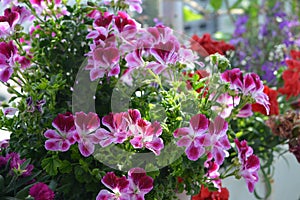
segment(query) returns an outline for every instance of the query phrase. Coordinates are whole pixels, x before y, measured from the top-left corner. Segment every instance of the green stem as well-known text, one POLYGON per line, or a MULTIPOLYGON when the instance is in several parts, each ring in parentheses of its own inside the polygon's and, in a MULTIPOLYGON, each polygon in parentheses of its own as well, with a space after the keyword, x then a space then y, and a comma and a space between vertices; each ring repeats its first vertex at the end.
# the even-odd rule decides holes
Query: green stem
POLYGON ((228 0, 224 0, 227 12, 228 15, 233 25, 234 23, 235 25, 235 21, 233 15, 231 13, 228 0))

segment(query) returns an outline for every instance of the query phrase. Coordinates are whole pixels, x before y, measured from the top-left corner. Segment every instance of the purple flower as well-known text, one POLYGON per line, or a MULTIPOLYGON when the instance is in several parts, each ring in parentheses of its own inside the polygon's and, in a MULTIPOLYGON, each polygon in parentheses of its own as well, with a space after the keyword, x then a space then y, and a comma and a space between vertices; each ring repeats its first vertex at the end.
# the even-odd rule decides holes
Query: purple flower
POLYGON ((70 146, 76 142, 74 137, 75 137, 76 130, 73 115, 68 112, 64 114, 58 114, 58 116, 53 120, 52 125, 57 130, 47 130, 44 134, 44 136, 49 139, 45 142, 45 147, 47 150, 56 151, 60 151, 64 152, 69 150, 70 146))
POLYGON ((193 116, 190 121, 190 127, 179 128, 175 130, 174 135, 175 138, 181 137, 177 143, 178 146, 182 146, 187 147, 185 151, 187 156, 190 160, 196 161, 197 160, 205 153, 205 149, 203 145, 206 135, 205 133, 208 131, 209 120, 207 119, 205 115, 201 114, 196 114, 198 115, 193 116))
POLYGON ((214 159, 217 165, 221 165, 224 161, 224 158, 230 154, 226 151, 231 148, 230 143, 229 141, 226 133, 228 129, 228 124, 222 117, 218 116, 217 116, 214 121, 215 122, 210 122, 209 126, 209 130, 207 134, 205 134, 205 136, 204 140, 202 144, 206 147, 208 155, 208 160, 214 159))
POLYGON ((29 194, 35 199, 33 200, 54 200, 55 195, 54 194, 54 193, 46 184, 42 183, 36 183, 36 184, 32 186, 29 190, 29 194))
POLYGON ((114 172, 108 172, 102 179, 101 181, 106 187, 110 189, 113 193, 112 193, 107 190, 101 190, 96 198, 96 200, 126 200, 130 199, 128 194, 127 194, 129 187, 129 181, 125 178, 127 177, 123 176, 120 178, 115 175, 114 172))
POLYGON ((27 165, 25 169, 21 170, 21 165, 27 160, 25 159, 21 159, 19 154, 14 152, 8 154, 7 153, 5 157, 1 156, 0 157, 0 167, 6 165, 9 160, 10 162, 10 169, 12 174, 13 174, 15 170, 19 172, 20 172, 21 177, 26 177, 30 176, 32 171, 34 167, 32 164, 27 165))
POLYGON ((144 200, 144 198, 145 194, 149 193, 153 188, 153 179, 149 176, 146 175, 146 171, 144 169, 140 168, 133 168, 128 172, 129 188, 128 193, 130 198, 128 199, 137 200, 144 200))
POLYGON ((6 107, 8 108, 3 108, 3 112, 5 116, 10 116, 15 115, 15 114, 18 110, 18 109, 11 107, 6 107))
POLYGON ((77 133, 75 133, 76 141, 78 142, 78 146, 81 154, 86 157, 90 156, 94 151, 95 147, 94 145, 100 142, 101 141, 97 138, 95 133, 93 133, 100 125, 100 120, 97 114, 96 113, 88 112, 90 113, 86 114, 83 112, 77 112, 75 115, 75 120, 74 118, 77 133))
POLYGON ((234 32, 233 37, 237 37, 242 35, 242 34, 246 32, 246 27, 245 25, 248 21, 249 17, 247 15, 243 15, 238 17, 236 22, 235 23, 236 28, 234 32))
POLYGON ((253 155, 253 150, 252 148, 248 146, 247 141, 244 140, 240 142, 237 138, 234 141, 238 150, 238 155, 240 163, 241 163, 240 174, 245 180, 248 186, 249 191, 252 192, 254 191, 254 187, 257 182, 259 181, 258 172, 260 168, 260 163, 258 157, 255 155, 253 155))

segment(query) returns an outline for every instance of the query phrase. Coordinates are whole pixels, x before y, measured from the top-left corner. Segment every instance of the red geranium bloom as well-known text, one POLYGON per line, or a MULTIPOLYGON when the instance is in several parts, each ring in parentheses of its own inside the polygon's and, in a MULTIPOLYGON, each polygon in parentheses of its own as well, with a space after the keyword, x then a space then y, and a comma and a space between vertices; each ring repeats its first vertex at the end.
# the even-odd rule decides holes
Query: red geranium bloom
POLYGON ((288 66, 288 68, 283 72, 283 76, 282 77, 284 81, 284 86, 283 88, 279 88, 278 91, 282 94, 286 94, 288 99, 292 96, 298 96, 300 93, 300 61, 294 60, 287 60, 286 63, 288 66))
POLYGON ((292 59, 299 60, 300 60, 300 51, 292 50, 290 52, 292 59))
MULTIPOLYGON (((278 94, 276 90, 271 89, 267 86, 265 84, 263 92, 269 97, 270 107, 270 115, 278 115, 279 113, 279 108, 277 98, 278 94)), ((256 103, 254 104, 252 104, 252 111, 255 112, 259 112, 265 115, 267 115, 267 113, 265 107, 263 105, 256 103)))
POLYGON ((218 41, 212 40, 210 34, 207 33, 200 37, 194 34, 191 40, 191 49, 197 52, 202 56, 205 57, 215 53, 218 53, 222 55, 225 55, 226 51, 233 50, 235 50, 235 47, 222 41, 218 41))
POLYGON ((220 193, 219 191, 209 191, 207 187, 201 186, 201 189, 199 194, 195 196, 192 197, 192 200, 228 200, 229 198, 229 192, 227 188, 223 188, 222 186, 220 193))

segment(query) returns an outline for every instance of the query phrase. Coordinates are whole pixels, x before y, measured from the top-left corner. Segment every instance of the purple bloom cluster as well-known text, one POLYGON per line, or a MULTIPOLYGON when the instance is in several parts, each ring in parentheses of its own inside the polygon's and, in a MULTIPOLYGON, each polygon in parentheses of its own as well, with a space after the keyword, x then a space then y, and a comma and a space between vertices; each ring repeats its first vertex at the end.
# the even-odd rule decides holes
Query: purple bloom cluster
POLYGON ((21 165, 27 160, 25 159, 21 159, 19 154, 14 152, 10 153, 9 153, 4 157, 5 156, 0 156, 0 168, 4 167, 9 161, 10 170, 13 175, 14 171, 18 171, 20 173, 21 177, 25 177, 30 176, 32 171, 34 167, 32 164, 27 165, 25 169, 21 170, 21 165))
POLYGON ((289 48, 295 45, 299 47, 297 33, 295 28, 299 25, 299 20, 290 17, 282 8, 284 7, 283 2, 277 1, 272 9, 268 7, 267 1, 263 1, 260 10, 262 17, 258 27, 253 27, 254 25, 247 15, 243 15, 238 18, 235 25, 236 27, 231 43, 237 48, 234 66, 245 68, 245 70, 257 73, 261 75, 263 79, 267 81, 269 85, 276 84, 276 77, 273 73, 281 67, 285 65, 284 61, 286 56, 286 51, 283 49, 289 48))

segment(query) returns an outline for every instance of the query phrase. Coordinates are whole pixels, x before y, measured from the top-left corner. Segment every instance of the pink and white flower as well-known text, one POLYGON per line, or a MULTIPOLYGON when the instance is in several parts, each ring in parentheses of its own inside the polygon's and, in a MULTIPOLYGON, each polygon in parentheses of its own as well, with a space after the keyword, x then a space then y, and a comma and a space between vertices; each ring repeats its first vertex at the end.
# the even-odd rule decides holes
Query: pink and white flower
POLYGON ((139 119, 136 124, 136 130, 139 132, 133 134, 133 139, 130 140, 130 142, 133 146, 135 148, 142 148, 144 147, 152 151, 155 155, 159 155, 161 150, 164 148, 163 140, 159 137, 162 133, 162 129, 159 123, 157 122, 151 123, 146 121, 142 119, 139 119))
POLYGON ((239 68, 233 68, 235 69, 224 71, 221 75, 221 79, 226 82, 230 82, 230 88, 237 91, 238 93, 242 93, 244 95, 248 95, 252 97, 257 103, 263 105, 265 108, 268 114, 270 109, 269 106, 270 105, 268 96, 263 92, 264 87, 262 82, 257 74, 253 73, 249 73, 244 76, 243 75, 239 68))
POLYGON ((86 114, 83 112, 77 112, 74 119, 77 133, 75 134, 76 140, 78 143, 78 147, 80 151, 81 154, 86 157, 90 156, 93 153, 95 148, 95 144, 98 144, 100 141, 94 132, 99 128, 100 124, 100 120, 97 114, 96 113, 88 112, 90 113, 86 114))
POLYGON ((153 189, 153 179, 149 176, 146 175, 146 171, 144 169, 140 168, 133 168, 128 172, 129 188, 128 193, 131 200, 144 200, 144 196, 148 193, 153 189))
POLYGON ((128 178, 127 180, 125 176, 120 177, 120 178, 115 175, 114 172, 109 172, 105 175, 101 181, 104 185, 112 191, 113 192, 111 192, 107 190, 101 190, 98 195, 96 199, 97 200, 129 200, 127 199, 134 200, 144 200, 144 196, 148 193, 153 189, 153 179, 149 176, 146 175, 146 171, 144 169, 140 168, 132 168, 128 173, 128 178))
POLYGON ((45 132, 44 136, 49 139, 45 142, 45 147, 47 150, 56 151, 60 151, 64 152, 68 150, 69 150, 70 146, 76 142, 74 137, 76 133, 76 127, 75 127, 73 115, 68 112, 64 114, 58 114, 58 116, 53 120, 52 125, 56 130, 52 130, 50 129, 45 132))
POLYGON ((97 194, 96 200, 126 200, 130 199, 128 193, 127 193, 129 189, 129 182, 126 178, 125 176, 120 177, 120 178, 115 175, 114 172, 109 172, 102 178, 101 182, 108 188, 112 191, 113 192, 111 192, 107 190, 101 190, 98 195, 97 194))
POLYGON ((105 147, 113 143, 118 144, 122 143, 127 139, 128 135, 128 124, 126 120, 127 113, 122 112, 120 113, 114 113, 116 114, 111 113, 108 115, 103 117, 102 120, 102 124, 107 127, 109 131, 103 128, 98 129, 96 132, 96 137, 100 140, 99 144, 103 147, 105 147))
POLYGON ((174 132, 174 137, 176 138, 180 137, 179 141, 177 143, 178 146, 182 146, 186 147, 186 150, 185 150, 187 157, 191 160, 195 161, 199 159, 205 152, 205 148, 203 145, 203 143, 206 137, 206 132, 208 131, 209 121, 204 114, 197 114, 191 118, 189 127, 179 128, 174 132))
POLYGON ((245 180, 247 184, 249 191, 252 192, 254 191, 254 187, 256 183, 257 183, 259 179, 258 172, 260 168, 260 163, 259 158, 255 155, 253 154, 253 150, 252 148, 248 146, 247 141, 244 140, 240 142, 237 138, 234 141, 236 145, 238 151, 238 155, 240 163, 241 163, 240 174, 245 180))
POLYGON ((13 43, 12 41, 11 41, 7 43, 5 42, 1 42, 0 45, 0 81, 7 82, 13 73, 13 68, 15 65, 15 59, 17 56, 17 48, 13 43))
POLYGON ((221 165, 224 161, 224 158, 228 156, 230 154, 226 151, 231 148, 231 146, 226 133, 228 129, 228 124, 222 117, 218 116, 214 119, 214 122, 210 122, 209 126, 209 130, 207 134, 205 134, 205 137, 202 144, 206 147, 207 157, 207 161, 210 161, 213 157, 217 165, 221 165))

